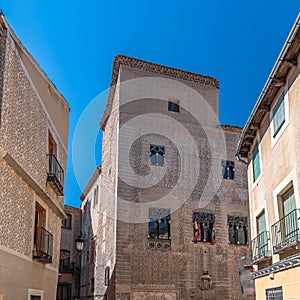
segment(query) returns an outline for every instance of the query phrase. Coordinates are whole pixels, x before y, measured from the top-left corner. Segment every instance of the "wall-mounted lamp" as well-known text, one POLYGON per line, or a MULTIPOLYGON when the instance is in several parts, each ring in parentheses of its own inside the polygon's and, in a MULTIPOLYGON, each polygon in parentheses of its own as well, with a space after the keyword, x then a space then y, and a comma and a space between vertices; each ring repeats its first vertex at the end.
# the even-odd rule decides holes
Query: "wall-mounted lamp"
POLYGON ((82 251, 84 245, 84 241, 81 236, 77 236, 79 237, 75 240, 76 244, 76 248, 78 251, 82 251))

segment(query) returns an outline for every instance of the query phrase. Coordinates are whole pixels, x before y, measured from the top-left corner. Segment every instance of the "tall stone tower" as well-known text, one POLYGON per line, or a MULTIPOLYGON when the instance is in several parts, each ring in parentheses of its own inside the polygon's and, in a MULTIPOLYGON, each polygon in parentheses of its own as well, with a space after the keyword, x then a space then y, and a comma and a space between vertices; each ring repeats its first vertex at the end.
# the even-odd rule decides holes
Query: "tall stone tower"
POLYGON ((241 299, 241 294, 238 273, 241 256, 249 257, 248 209, 246 165, 235 159, 235 148, 241 128, 230 126, 220 126, 218 120, 218 83, 216 79, 123 56, 117 56, 114 62, 111 86, 107 106, 100 124, 103 131, 102 164, 100 179, 99 225, 97 231, 97 254, 93 295, 95 299, 212 299, 241 299))

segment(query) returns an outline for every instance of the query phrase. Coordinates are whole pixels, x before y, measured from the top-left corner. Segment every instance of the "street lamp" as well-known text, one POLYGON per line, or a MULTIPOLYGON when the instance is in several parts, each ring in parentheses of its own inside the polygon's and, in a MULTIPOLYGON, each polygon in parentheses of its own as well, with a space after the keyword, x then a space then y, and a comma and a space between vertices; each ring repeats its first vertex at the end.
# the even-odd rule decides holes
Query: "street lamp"
POLYGON ((76 244, 76 248, 78 251, 82 251, 84 243, 84 241, 81 236, 77 236, 79 237, 75 240, 76 244))
POLYGON ((80 293, 81 275, 81 251, 83 250, 84 242, 83 237, 82 239, 81 233, 75 240, 76 246, 77 251, 78 249, 79 255, 78 273, 77 289, 77 293, 78 297, 75 298, 75 300, 80 300, 80 293))

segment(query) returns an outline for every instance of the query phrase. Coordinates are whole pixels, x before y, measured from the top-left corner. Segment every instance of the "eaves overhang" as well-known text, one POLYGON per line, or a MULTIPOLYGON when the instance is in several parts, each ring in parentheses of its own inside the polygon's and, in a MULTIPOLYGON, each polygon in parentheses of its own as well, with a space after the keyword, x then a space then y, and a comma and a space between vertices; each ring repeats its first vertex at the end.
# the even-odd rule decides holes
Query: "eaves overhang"
POLYGON ((297 66, 300 52, 300 31, 299 27, 300 23, 300 13, 299 13, 287 39, 273 68, 255 105, 240 136, 237 147, 236 152, 237 157, 247 157, 256 136, 257 131, 261 126, 261 124, 266 115, 270 112, 272 104, 279 90, 286 84, 288 76, 291 70, 297 66))

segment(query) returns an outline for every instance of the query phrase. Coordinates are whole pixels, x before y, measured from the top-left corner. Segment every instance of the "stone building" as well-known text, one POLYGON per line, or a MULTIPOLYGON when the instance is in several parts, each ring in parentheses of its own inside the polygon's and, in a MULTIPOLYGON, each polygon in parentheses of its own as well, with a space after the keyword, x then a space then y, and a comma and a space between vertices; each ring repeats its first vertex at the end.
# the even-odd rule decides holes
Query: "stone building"
POLYGON ((300 254, 299 250, 300 242, 299 218, 300 214, 300 199, 299 195, 300 173, 300 154, 298 150, 300 131, 299 109, 300 101, 300 80, 299 76, 300 68, 299 60, 300 48, 300 14, 297 19, 289 35, 246 124, 238 144, 237 153, 242 159, 248 159, 248 178, 251 224, 252 252, 252 262, 257 266, 254 274, 257 299, 300 299, 300 254))
POLYGON ((66 166, 68 141, 68 123, 69 107, 66 101, 19 40, 1 12, 0 17, 0 297, 5 300, 18 299, 55 299, 58 274, 61 227, 61 222, 65 215, 63 208, 64 171, 66 166))
POLYGON ((64 205, 64 211, 66 215, 66 219, 62 220, 61 233, 60 255, 59 272, 56 300, 72 300, 80 298, 80 267, 81 263, 80 261, 81 255, 80 251, 76 248, 76 242, 77 238, 81 236, 81 209, 64 205))
MULTIPOLYGON (((125 56, 117 56, 114 62, 111 87, 106 108, 100 124, 103 131, 102 154, 102 165, 96 183, 90 182, 88 188, 91 198, 82 204, 83 214, 88 214, 91 218, 93 233, 97 237, 95 267, 88 294, 82 293, 83 299, 137 299, 242 299, 237 267, 242 264, 240 257, 250 257, 248 242, 249 231, 248 224, 247 167, 243 162, 235 161, 235 148, 241 129, 233 126, 220 126, 218 119, 218 82, 213 78, 159 65, 125 56), (91 199, 97 185, 99 189, 98 220, 93 220, 91 199)), ((88 260, 83 258, 83 269, 88 260)))
POLYGON ((81 272, 80 295, 82 300, 87 299, 92 299, 94 294, 95 288, 95 270, 97 269, 96 252, 96 247, 99 247, 99 237, 97 234, 98 230, 99 218, 99 179, 101 172, 101 168, 97 167, 87 185, 80 198, 82 202, 81 206, 82 216, 82 236, 84 244, 81 254, 82 257, 81 272))

